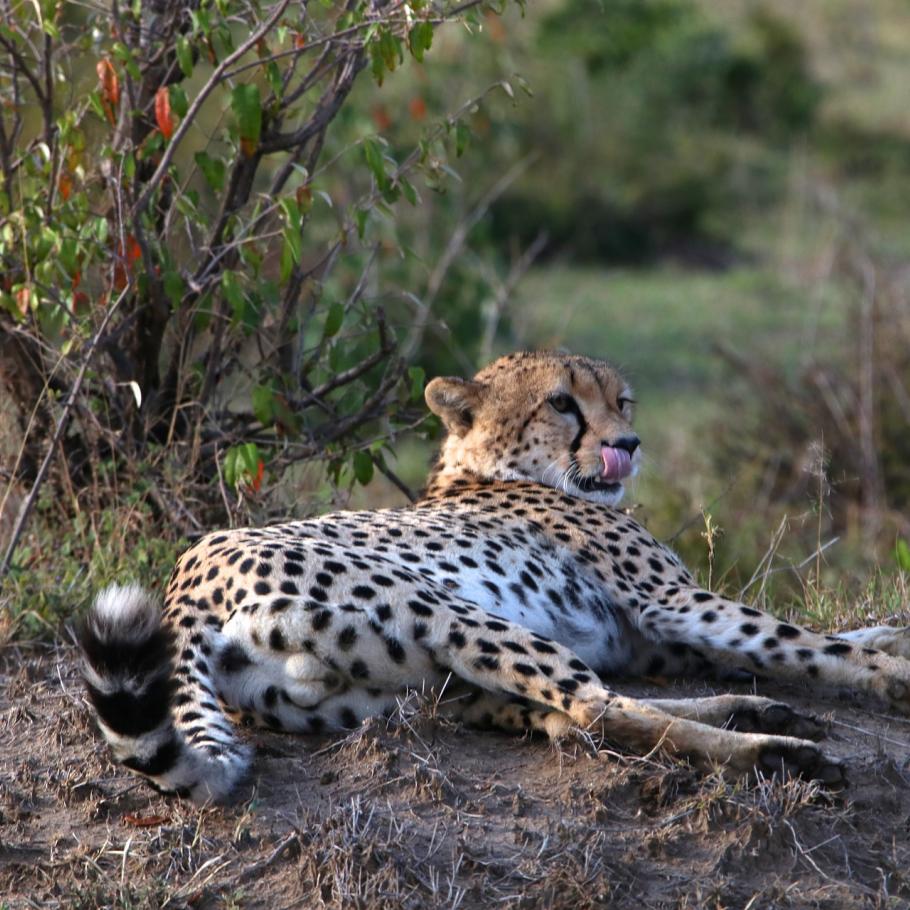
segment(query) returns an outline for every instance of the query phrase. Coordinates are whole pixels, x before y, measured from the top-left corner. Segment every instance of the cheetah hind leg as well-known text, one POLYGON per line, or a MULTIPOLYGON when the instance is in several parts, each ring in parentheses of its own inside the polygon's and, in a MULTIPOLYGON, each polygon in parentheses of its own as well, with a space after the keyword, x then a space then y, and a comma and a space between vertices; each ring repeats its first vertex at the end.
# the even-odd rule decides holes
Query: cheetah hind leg
POLYGON ((775 700, 758 696, 733 694, 723 694, 718 696, 672 699, 643 699, 644 704, 668 714, 716 727, 722 727, 741 732, 774 734, 812 740, 824 739, 828 731, 828 725, 821 719, 813 715, 801 714, 786 704, 775 700))
MULTIPOLYGON (((755 771, 820 781, 828 787, 839 788, 847 782, 844 770, 839 761, 829 758, 813 743, 790 736, 735 732, 693 720, 694 716, 721 724, 732 716, 767 717, 769 726, 777 726, 793 710, 772 700, 750 696, 725 695, 710 698, 642 701, 621 698, 621 705, 607 705, 600 720, 586 727, 585 733, 644 754, 658 747, 673 755, 690 758, 698 765, 708 768, 719 766, 730 776, 752 775, 755 771)), ((449 714, 467 724, 516 732, 541 732, 556 741, 581 730, 566 713, 537 705, 522 697, 506 697, 481 691, 461 704, 456 700, 449 702, 449 714)))

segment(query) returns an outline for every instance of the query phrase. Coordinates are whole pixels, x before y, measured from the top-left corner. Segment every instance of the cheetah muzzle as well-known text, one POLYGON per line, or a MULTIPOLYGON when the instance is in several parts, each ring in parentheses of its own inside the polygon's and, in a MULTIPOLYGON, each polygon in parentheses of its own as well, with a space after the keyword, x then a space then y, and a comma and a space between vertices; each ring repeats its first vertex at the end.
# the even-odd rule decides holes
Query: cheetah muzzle
POLYGON ((426 401, 448 432, 423 498, 413 508, 337 513, 306 521, 209 533, 179 557, 161 606, 138 586, 113 586, 99 594, 81 632, 86 685, 103 733, 118 759, 157 787, 202 801, 228 799, 251 765, 251 750, 236 738, 235 721, 300 733, 340 730, 394 709, 403 690, 436 687, 457 694, 439 707, 465 723, 562 737, 582 727, 594 740, 643 754, 655 748, 738 774, 759 771, 800 775, 834 786, 844 782, 843 768, 812 741, 825 734, 822 724, 768 698, 734 695, 679 700, 627 698, 604 685, 601 675, 689 675, 709 669, 757 673, 813 686, 844 685, 876 694, 895 710, 910 714, 910 643, 906 631, 880 627, 836 635, 818 634, 703 589, 671 550, 616 507, 641 460, 641 448, 632 428, 632 393, 620 375, 603 361, 554 353, 524 353, 501 358, 470 379, 436 378, 426 388, 426 401))

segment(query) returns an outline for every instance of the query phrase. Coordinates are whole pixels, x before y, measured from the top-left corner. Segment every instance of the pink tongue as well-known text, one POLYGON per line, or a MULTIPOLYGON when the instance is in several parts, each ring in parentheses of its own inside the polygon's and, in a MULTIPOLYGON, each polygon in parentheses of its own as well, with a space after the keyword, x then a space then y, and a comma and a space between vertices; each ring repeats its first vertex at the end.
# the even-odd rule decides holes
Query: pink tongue
POLYGON ((604 466, 604 470, 601 479, 607 482, 617 482, 631 474, 631 455, 624 449, 603 446, 601 452, 604 466))

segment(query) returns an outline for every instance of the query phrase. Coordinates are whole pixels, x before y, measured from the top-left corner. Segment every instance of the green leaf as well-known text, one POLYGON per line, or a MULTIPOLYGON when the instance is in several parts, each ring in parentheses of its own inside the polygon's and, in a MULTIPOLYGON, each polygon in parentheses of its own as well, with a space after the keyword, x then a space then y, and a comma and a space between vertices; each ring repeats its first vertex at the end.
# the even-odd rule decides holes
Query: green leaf
POLYGON ((237 123, 238 133, 242 140, 254 146, 258 143, 261 131, 262 120, 261 97, 258 85, 252 83, 236 85, 232 92, 231 106, 237 123))
POLYGON ((373 174, 381 191, 383 191, 388 187, 389 181, 385 171, 385 164, 383 154, 379 144, 374 138, 368 137, 363 140, 363 149, 366 162, 370 170, 373 174))
POLYGON ((254 388, 251 395, 253 412, 257 420, 265 426, 269 426, 274 422, 275 406, 275 401, 274 390, 269 386, 260 385, 254 388))
POLYGON ((184 76, 188 78, 192 76, 193 70, 193 55, 189 40, 185 35, 181 35, 177 40, 176 45, 176 53, 178 64, 184 76))
POLYGON ((223 468, 225 479, 229 486, 236 488, 243 482, 256 476, 261 458, 257 445, 253 443, 244 443, 230 448, 225 454, 223 468))
POLYGON ((246 300, 243 291, 238 282, 237 277, 235 272, 231 270, 225 270, 222 274, 221 285, 221 289, 233 312, 234 317, 238 322, 242 320, 245 314, 246 306, 246 300))
POLYGON ((399 177, 399 185, 407 201, 413 206, 417 206, 419 199, 417 192, 413 185, 404 177, 399 177))
POLYGON ((196 163, 210 187, 217 193, 223 190, 226 170, 224 162, 222 160, 210 157, 206 152, 200 151, 195 154, 194 158, 196 163))
POLYGON ((408 42, 411 53, 418 62, 423 62, 425 52, 429 49, 432 43, 433 33, 432 25, 428 22, 424 21, 415 24, 411 29, 408 38, 408 42))
POLYGON ((273 60, 266 65, 266 76, 273 93, 276 99, 281 99, 283 92, 283 84, 280 71, 276 62, 273 60))
POLYGON ((329 308, 324 327, 323 334, 325 338, 330 338, 337 334, 341 328, 345 317, 345 310, 343 304, 336 301, 329 308))
POLYGON ((471 136, 471 132, 467 125, 460 121, 455 125, 456 157, 460 157, 466 149, 470 141, 471 136))
POLYGON ((361 450, 354 453, 352 463, 355 476, 358 482, 362 485, 367 485, 372 479, 374 472, 374 466, 373 459, 369 452, 361 450))
POLYGON ((188 100, 184 89, 179 85, 173 83, 168 89, 170 104, 172 111, 182 118, 186 115, 188 108, 188 100))
POLYGON ((423 368, 418 366, 413 366, 408 368, 408 375, 411 383, 410 390, 410 396, 413 401, 418 401, 422 399, 423 395, 425 380, 425 372, 423 368))
POLYGON ((165 272, 163 279, 163 286, 166 294, 175 307, 179 306, 185 292, 185 284, 179 272, 173 270, 169 270, 165 272))
POLYGON ((902 538, 898 538, 895 547, 895 553, 898 565, 901 570, 906 572, 910 572, 910 546, 906 540, 902 538))
POLYGON ((369 214, 369 210, 363 209, 357 209, 355 213, 355 217, 357 224, 358 239, 363 240, 367 221, 369 214))

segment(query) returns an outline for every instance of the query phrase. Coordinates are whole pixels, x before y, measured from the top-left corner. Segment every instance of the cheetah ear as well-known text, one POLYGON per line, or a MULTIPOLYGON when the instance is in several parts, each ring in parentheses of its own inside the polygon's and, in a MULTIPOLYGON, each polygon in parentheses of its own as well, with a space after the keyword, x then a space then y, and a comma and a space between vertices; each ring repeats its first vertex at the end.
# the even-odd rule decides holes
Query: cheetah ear
POLYGON ((474 413, 486 393, 485 384, 454 377, 437 377, 428 384, 425 391, 425 399, 430 410, 441 418, 447 430, 458 436, 463 436, 473 427, 474 413))

